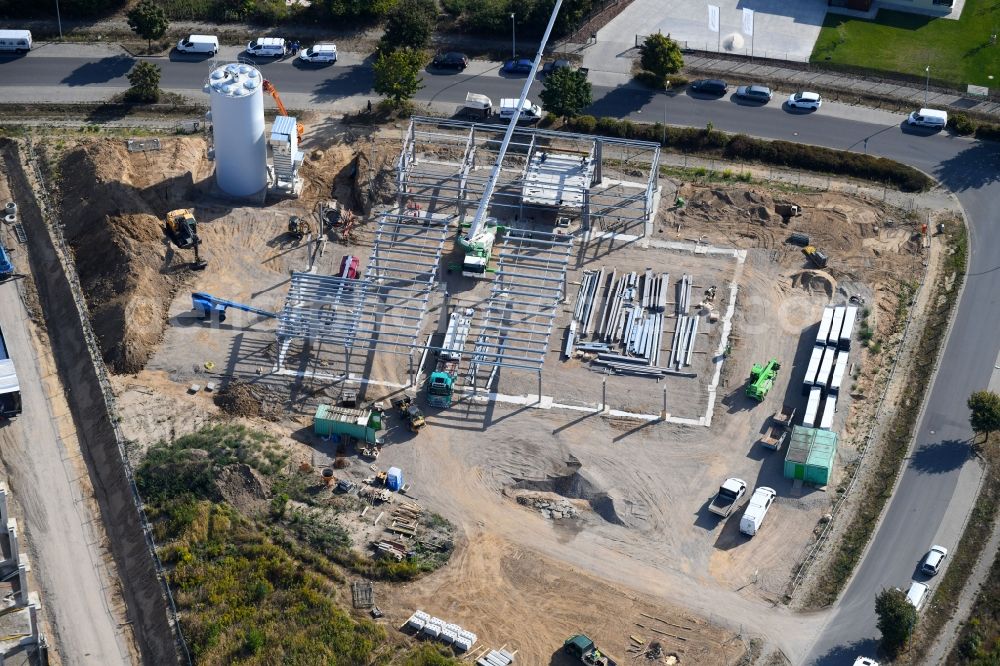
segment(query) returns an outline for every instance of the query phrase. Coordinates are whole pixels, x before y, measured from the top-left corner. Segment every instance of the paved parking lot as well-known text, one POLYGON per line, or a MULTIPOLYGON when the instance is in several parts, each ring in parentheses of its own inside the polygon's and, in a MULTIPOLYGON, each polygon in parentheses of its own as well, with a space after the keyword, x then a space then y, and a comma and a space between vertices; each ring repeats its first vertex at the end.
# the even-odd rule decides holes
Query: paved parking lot
POLYGON ((765 57, 803 61, 809 58, 826 14, 826 0, 712 0, 720 9, 720 33, 709 32, 707 2, 684 0, 635 0, 632 4, 598 32, 598 42, 584 50, 585 65, 593 72, 629 72, 631 66, 626 51, 635 46, 636 38, 659 31, 670 36, 688 48, 736 53, 765 57), (742 11, 745 7, 755 11, 754 38, 742 34, 742 11))

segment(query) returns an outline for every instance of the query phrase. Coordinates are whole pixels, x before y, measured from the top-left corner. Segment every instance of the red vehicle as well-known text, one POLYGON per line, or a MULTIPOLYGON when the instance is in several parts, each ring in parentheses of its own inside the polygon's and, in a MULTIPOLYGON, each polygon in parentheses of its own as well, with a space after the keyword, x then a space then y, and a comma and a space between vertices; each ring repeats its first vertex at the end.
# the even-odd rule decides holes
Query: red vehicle
POLYGON ((359 268, 360 261, 358 257, 350 255, 345 255, 342 260, 338 277, 350 279, 357 279, 360 277, 359 268))

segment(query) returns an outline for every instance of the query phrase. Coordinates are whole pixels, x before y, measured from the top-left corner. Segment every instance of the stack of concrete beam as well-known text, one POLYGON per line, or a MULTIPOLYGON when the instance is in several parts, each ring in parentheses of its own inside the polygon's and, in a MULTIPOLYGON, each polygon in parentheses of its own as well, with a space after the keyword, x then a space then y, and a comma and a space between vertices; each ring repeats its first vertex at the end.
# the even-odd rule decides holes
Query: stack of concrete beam
POLYGON ((834 415, 837 409, 839 395, 847 375, 851 342, 858 313, 857 306, 826 306, 821 319, 803 382, 803 393, 810 396, 804 425, 832 430, 834 415))
POLYGON ((404 625, 427 637, 439 639, 451 645, 461 651, 468 651, 477 641, 477 635, 456 624, 449 623, 442 619, 433 616, 421 610, 416 610, 404 625))

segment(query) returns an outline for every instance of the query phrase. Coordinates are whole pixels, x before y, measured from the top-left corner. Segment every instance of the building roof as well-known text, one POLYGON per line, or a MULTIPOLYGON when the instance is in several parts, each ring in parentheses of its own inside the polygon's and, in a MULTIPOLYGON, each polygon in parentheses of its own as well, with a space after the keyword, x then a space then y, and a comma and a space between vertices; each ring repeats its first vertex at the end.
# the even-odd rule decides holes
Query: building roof
POLYGON ((786 457, 786 461, 821 467, 832 468, 838 441, 838 434, 832 431, 800 426, 793 426, 786 457))
POLYGON ((316 407, 315 420, 323 420, 345 422, 367 427, 372 413, 370 409, 361 409, 321 404, 316 407))

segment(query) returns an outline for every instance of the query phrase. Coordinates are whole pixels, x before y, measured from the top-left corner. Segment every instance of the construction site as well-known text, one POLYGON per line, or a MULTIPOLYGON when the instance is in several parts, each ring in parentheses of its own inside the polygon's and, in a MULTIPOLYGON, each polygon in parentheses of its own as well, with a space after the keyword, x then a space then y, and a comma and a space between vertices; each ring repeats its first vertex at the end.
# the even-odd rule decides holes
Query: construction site
POLYGON ((407 559, 418 543, 450 552, 448 564, 410 583, 377 582, 353 607, 395 631, 442 640, 474 661, 493 649, 516 655, 517 663, 548 663, 555 653, 596 644, 619 660, 642 655, 652 663, 734 663, 754 634, 753 621, 733 622, 779 602, 834 497, 844 466, 858 457, 851 414, 868 400, 865 367, 874 362, 859 337, 862 324, 877 340, 894 325, 898 285, 922 279, 927 240, 913 216, 879 201, 832 192, 787 192, 764 183, 698 184, 662 176, 659 144, 515 127, 415 117, 398 129, 331 128, 279 114, 265 137, 259 72, 235 65, 207 84, 214 108, 208 134, 138 140, 78 137, 38 146, 101 357, 108 370, 130 463, 139 468, 149 447, 221 422, 243 424, 271 435, 320 493, 344 495, 335 519, 350 535, 359 557, 407 559), (709 502, 727 476, 777 491, 765 523, 751 540, 738 510, 719 519, 709 502), (809 447, 835 433, 820 466, 809 447))

